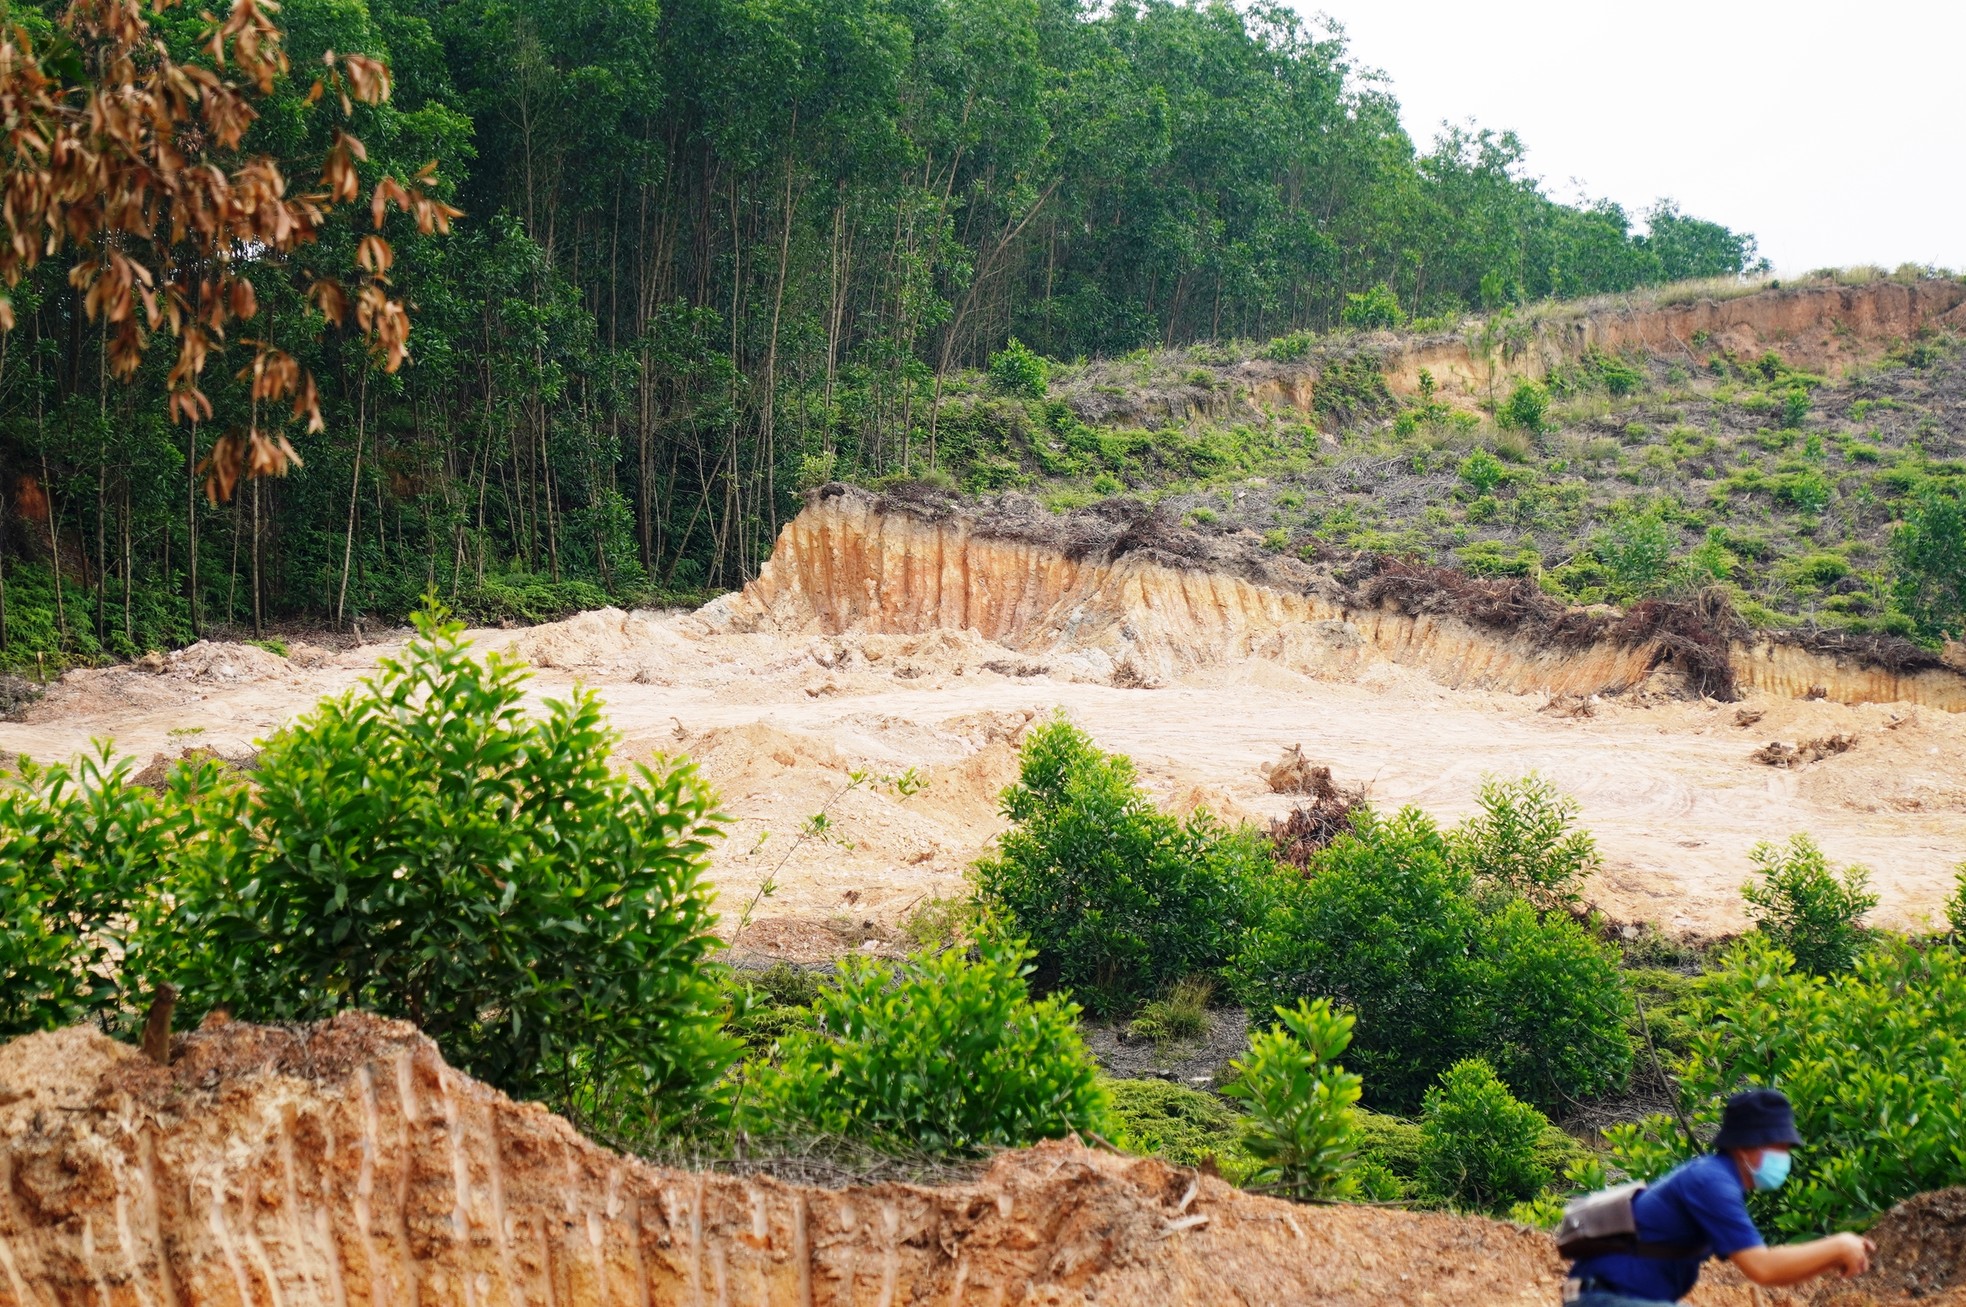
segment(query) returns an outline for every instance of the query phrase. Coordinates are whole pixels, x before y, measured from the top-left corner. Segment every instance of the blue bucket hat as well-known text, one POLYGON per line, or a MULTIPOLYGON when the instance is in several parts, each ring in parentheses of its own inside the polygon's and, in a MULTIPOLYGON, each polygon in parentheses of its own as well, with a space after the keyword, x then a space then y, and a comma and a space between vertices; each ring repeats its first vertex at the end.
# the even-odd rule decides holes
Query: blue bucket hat
POLYGON ((1782 1145, 1794 1147, 1802 1144, 1790 1102, 1779 1090, 1754 1088, 1731 1096, 1725 1105, 1720 1129, 1712 1144, 1714 1151, 1782 1145))

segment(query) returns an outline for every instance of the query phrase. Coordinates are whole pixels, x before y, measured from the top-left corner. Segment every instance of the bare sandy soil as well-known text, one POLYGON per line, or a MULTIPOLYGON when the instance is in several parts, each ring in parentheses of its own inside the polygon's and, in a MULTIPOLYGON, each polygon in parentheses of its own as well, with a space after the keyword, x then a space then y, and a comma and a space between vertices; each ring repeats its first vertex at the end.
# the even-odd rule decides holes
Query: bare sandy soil
MULTIPOLYGON (((1482 777, 1539 770, 1576 795, 1606 860, 1589 893, 1614 918, 1707 935, 1741 928, 1740 891, 1754 843, 1808 831, 1838 860, 1872 868, 1881 924, 1911 926, 1937 919, 1966 848, 1966 719, 1928 708, 1759 698, 1723 705, 1637 693, 1597 702, 1590 717, 1550 711, 1543 697, 1448 689, 1411 670, 1380 662, 1350 680, 1317 680, 1258 659, 1207 669, 1157 689, 1123 689, 1082 676, 1070 658, 1034 659, 961 632, 807 638, 717 634, 693 615, 601 612, 530 630, 474 632, 481 647, 509 649, 535 663, 537 696, 562 694, 577 680, 600 693, 622 738, 622 761, 663 753, 692 755, 721 789, 732 824, 714 865, 725 912, 735 914, 776 870, 777 893, 759 906, 746 949, 816 959, 885 937, 917 902, 961 892, 964 870, 1001 828, 996 795, 1015 776, 1016 742, 1029 723, 1061 709, 1105 747, 1134 756, 1149 789, 1165 804, 1255 819, 1282 814, 1290 801, 1269 793, 1258 769, 1294 743, 1387 808, 1412 803, 1447 821, 1469 812, 1482 777), (1853 750, 1786 771, 1750 759, 1769 740, 1793 743, 1839 733, 1857 736, 1853 750), (913 767, 929 782, 911 798, 848 781, 855 768, 891 774, 913 767), (825 808, 835 833, 829 840, 800 839, 800 823, 825 808)), ((160 671, 119 668, 70 674, 18 723, 0 723, 0 750, 52 761, 103 737, 143 761, 200 746, 233 757, 328 693, 356 683, 390 644, 334 653, 297 645, 290 660, 239 645, 200 645, 169 658, 160 671)))

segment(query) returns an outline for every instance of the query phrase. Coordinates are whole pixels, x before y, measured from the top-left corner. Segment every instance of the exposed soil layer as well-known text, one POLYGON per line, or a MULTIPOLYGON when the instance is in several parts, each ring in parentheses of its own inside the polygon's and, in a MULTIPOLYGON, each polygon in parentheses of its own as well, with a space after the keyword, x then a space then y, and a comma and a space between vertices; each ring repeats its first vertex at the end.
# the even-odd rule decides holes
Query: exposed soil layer
POLYGON ((1966 711, 1966 676, 1904 640, 1780 634, 1756 638, 1716 593, 1681 602, 1646 600, 1626 610, 1565 608, 1524 578, 1475 579, 1453 571, 1370 556, 1307 561, 1266 551, 1249 533, 1191 530, 1136 502, 1117 498, 1080 513, 1055 516, 1021 495, 973 501, 918 487, 879 496, 835 483, 816 491, 807 510, 785 528, 771 561, 744 592, 705 607, 704 619, 724 629, 792 634, 971 632, 1029 654, 1061 657, 1118 685, 1140 687, 1165 683, 1197 667, 1256 656, 1304 671, 1342 673, 1379 657, 1422 669, 1445 683, 1554 694, 1615 694, 1667 670, 1688 696, 1732 700, 1745 688, 1853 702, 1907 702, 1966 711))
MULTIPOLYGON (((1555 1304, 1562 1270, 1548 1235, 1485 1219, 1350 1206, 1306 1207, 1241 1192, 1210 1176, 1062 1141, 1000 1155, 974 1176, 937 1186, 892 1181, 832 1190, 778 1180, 762 1169, 735 1175, 665 1168, 606 1151, 539 1106, 516 1103, 445 1065, 433 1044, 407 1024, 353 1013, 310 1027, 218 1024, 177 1039, 165 1066, 86 1027, 30 1036, 0 1047, 0 1307, 402 1307, 443 1302, 478 1307, 598 1307, 602 1304, 1091 1304, 1165 1307, 1169 1304, 1555 1304)), ((1966 1190, 1914 1198, 1879 1223, 1877 1269, 1861 1280, 1798 1293, 1754 1293, 1727 1269, 1709 1275, 1691 1300, 1706 1307, 1962 1304, 1966 1190)))
POLYGON ((445 1066, 431 1042, 406 1025, 353 1014, 310 1028, 223 1026, 182 1038, 168 1068, 84 1028, 24 1038, 0 1051, 0 1307, 378 1307, 443 1302, 485 1307, 597 1307, 601 1304, 1142 1304, 1542 1304, 1556 1301, 1559 1267, 1547 1236, 1496 1222, 1356 1207, 1310 1209, 1240 1192, 1212 1177, 1063 1142, 1001 1155, 975 1180, 936 1188, 898 1182, 829 1191, 774 1180, 662 1169, 603 1150, 539 1107, 515 1103, 445 1066))

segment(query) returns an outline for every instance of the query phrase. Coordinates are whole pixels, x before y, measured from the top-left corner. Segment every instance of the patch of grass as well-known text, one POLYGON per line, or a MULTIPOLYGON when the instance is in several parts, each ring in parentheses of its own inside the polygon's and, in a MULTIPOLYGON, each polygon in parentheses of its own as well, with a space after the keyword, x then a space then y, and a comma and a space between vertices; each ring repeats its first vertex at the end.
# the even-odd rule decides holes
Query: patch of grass
POLYGON ((1209 1006, 1215 995, 1216 985, 1213 977, 1198 975, 1185 978, 1172 986, 1166 997, 1145 1003, 1128 1027, 1128 1033, 1137 1038, 1147 1038, 1161 1044, 1192 1040, 1206 1033, 1209 1025, 1209 1006))

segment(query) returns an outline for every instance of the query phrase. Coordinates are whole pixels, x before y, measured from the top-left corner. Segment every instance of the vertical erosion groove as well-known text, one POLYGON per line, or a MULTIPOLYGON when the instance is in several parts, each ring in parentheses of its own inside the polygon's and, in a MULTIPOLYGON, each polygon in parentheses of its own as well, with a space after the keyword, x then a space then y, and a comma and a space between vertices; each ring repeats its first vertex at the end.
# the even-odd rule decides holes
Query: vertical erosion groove
MULTIPOLYGON (((1308 586, 1303 591, 1262 584, 1229 572, 1165 566, 1132 555, 1074 560, 1053 544, 997 533, 982 535, 961 513, 930 520, 899 510, 882 511, 870 496, 854 492, 818 499, 782 531, 778 548, 755 581, 726 609, 751 629, 770 629, 782 635, 922 634, 963 629, 1022 653, 1074 656, 1075 674, 1098 677, 1130 664, 1163 680, 1230 659, 1259 656, 1315 677, 1349 680, 1378 660, 1412 667, 1447 685, 1525 693, 1590 695, 1621 692, 1645 682, 1664 659, 1658 642, 1556 645, 1440 615, 1358 607, 1308 586)), ((1818 687, 1841 702, 1909 702, 1950 711, 1966 711, 1966 678, 1946 667, 1898 671, 1769 641, 1733 645, 1731 657, 1740 687, 1793 698, 1818 687)))

